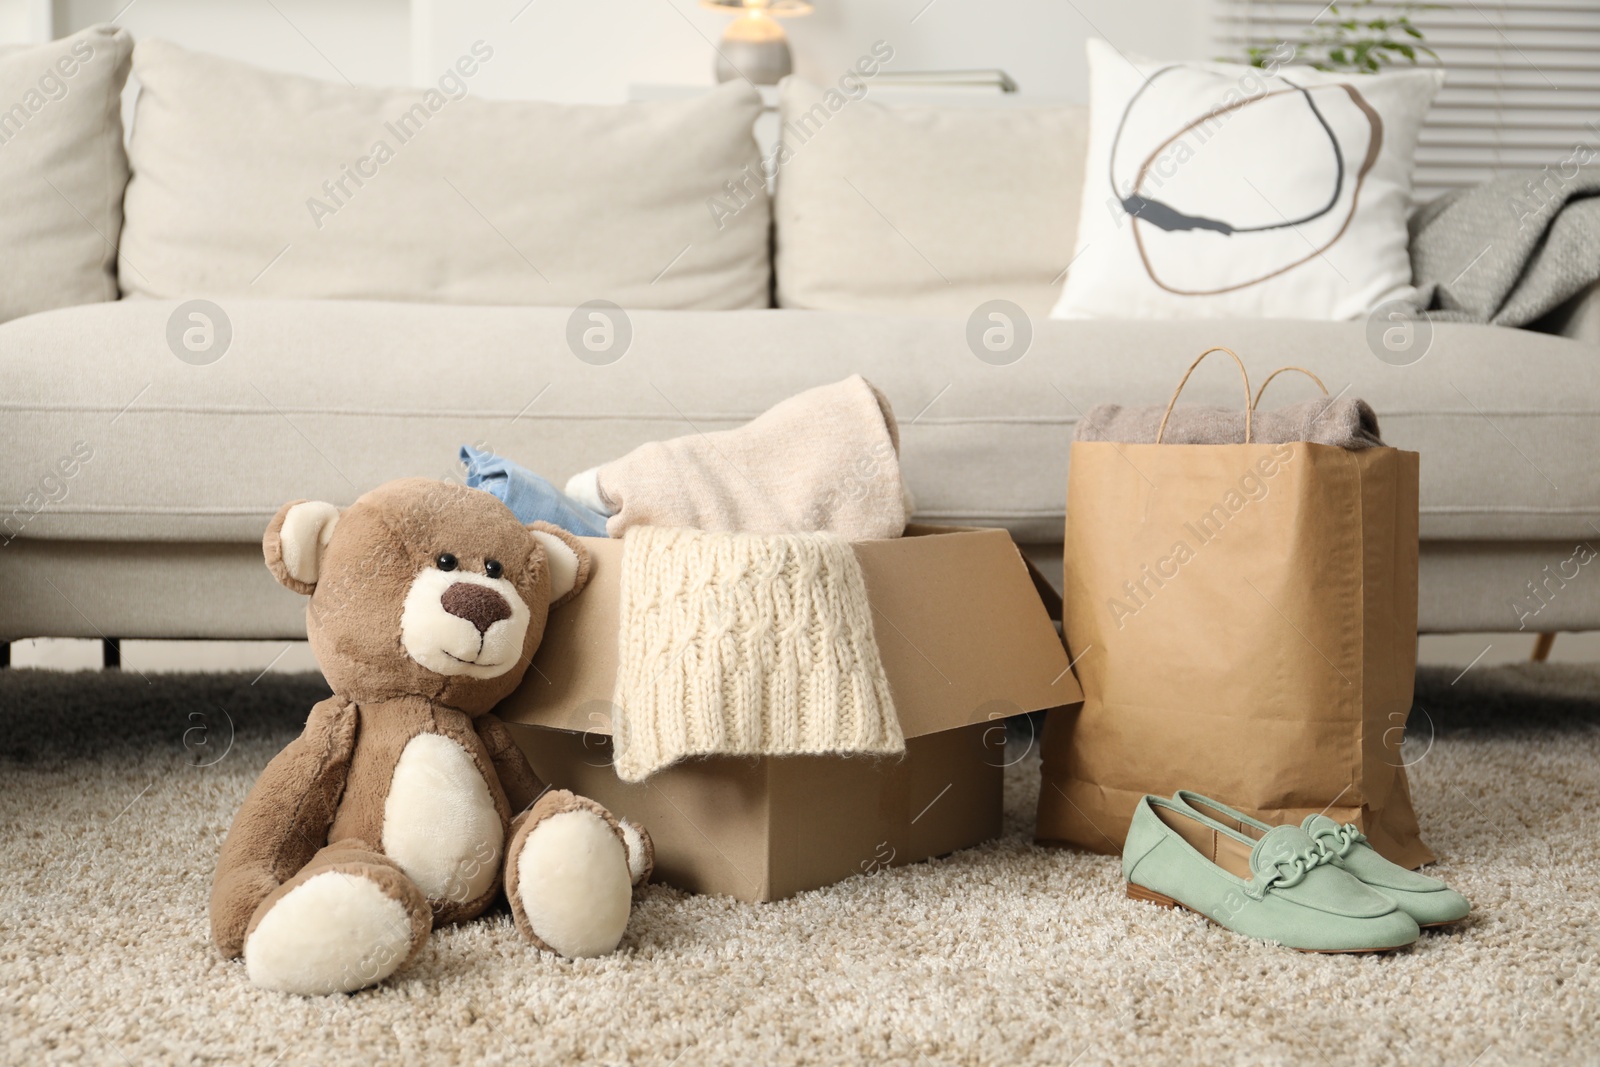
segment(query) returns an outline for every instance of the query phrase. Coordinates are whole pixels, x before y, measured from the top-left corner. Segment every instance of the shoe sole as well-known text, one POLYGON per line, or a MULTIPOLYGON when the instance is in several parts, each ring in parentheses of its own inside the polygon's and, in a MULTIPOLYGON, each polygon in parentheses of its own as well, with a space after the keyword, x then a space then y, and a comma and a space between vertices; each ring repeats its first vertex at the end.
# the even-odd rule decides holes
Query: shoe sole
MULTIPOLYGON (((1174 899, 1130 882, 1126 884, 1126 894, 1130 899, 1153 904, 1165 908, 1186 911, 1200 916, 1219 928, 1228 929, 1209 916, 1174 899)), ((1307 954, 1370 954, 1397 951, 1409 945, 1382 947, 1345 949, 1305 949, 1284 945, 1295 951, 1307 954)))

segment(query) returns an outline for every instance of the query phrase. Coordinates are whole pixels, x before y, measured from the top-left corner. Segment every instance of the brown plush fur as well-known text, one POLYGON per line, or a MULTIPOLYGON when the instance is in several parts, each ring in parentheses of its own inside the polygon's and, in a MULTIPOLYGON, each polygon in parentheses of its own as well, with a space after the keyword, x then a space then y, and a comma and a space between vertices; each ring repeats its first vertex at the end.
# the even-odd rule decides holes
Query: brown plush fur
MULTIPOLYGON (((503 864, 537 823, 555 812, 588 806, 617 830, 617 820, 591 801, 544 790, 503 723, 488 711, 519 684, 542 638, 551 598, 551 572, 543 547, 502 503, 487 493, 443 482, 409 479, 381 485, 342 511, 321 552, 314 583, 293 576, 285 560, 284 523, 296 502, 281 508, 262 540, 267 565, 283 585, 308 596, 307 637, 335 696, 313 707, 303 733, 270 763, 243 804, 222 849, 210 904, 214 941, 225 957, 239 957, 251 932, 276 902, 315 873, 330 869, 371 879, 413 916, 413 955, 433 925, 470 919, 486 909, 501 889, 501 877, 475 900, 428 900, 395 862, 383 854, 385 807, 398 761, 407 744, 421 733, 439 734, 459 744, 482 776, 502 826, 503 864), (511 669, 493 679, 438 675, 410 657, 402 642, 402 611, 413 582, 444 551, 456 555, 460 571, 484 575, 486 559, 498 560, 531 614, 520 658, 511 669)), ((559 536, 580 560, 574 596, 589 578, 589 556, 578 539, 543 522, 532 527, 559 536)))
POLYGON ((511 812, 526 812, 539 797, 544 788, 502 721, 491 713, 485 713, 474 720, 478 736, 484 745, 504 792, 511 812))
POLYGON ((214 942, 229 959, 241 955, 246 931, 259 904, 308 863, 326 839, 343 791, 355 743, 357 714, 355 707, 335 696, 313 706, 304 732, 269 763, 235 818, 224 845, 212 889, 211 916, 214 942))

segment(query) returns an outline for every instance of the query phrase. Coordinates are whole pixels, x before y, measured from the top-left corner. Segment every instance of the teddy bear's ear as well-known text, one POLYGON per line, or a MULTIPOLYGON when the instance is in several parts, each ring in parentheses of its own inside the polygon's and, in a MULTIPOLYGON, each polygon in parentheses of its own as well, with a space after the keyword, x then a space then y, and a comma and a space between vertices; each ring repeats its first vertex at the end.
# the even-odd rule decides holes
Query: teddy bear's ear
POLYGON ((587 583, 590 574, 591 558, 587 550, 575 535, 548 522, 538 521, 528 525, 531 536, 543 549, 549 568, 551 580, 551 607, 562 604, 576 596, 587 583))
POLYGON ((280 508, 267 530, 263 540, 263 552, 268 567, 280 583, 298 593, 311 595, 319 578, 321 558, 338 521, 339 511, 334 505, 324 502, 303 500, 289 503, 280 508))

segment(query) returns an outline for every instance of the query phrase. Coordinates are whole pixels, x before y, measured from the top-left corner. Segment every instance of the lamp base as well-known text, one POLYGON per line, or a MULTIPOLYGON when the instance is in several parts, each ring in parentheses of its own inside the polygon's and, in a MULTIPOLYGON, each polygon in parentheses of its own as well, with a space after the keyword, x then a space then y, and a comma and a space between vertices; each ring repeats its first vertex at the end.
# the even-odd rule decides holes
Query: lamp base
MULTIPOLYGON (((787 40, 780 29, 776 35, 766 35, 756 40, 732 35, 739 23, 735 23, 720 42, 715 62, 715 72, 718 82, 724 82, 742 77, 757 85, 774 85, 793 71, 792 58, 787 40)), ((777 29, 776 24, 768 20, 768 24, 777 29)))

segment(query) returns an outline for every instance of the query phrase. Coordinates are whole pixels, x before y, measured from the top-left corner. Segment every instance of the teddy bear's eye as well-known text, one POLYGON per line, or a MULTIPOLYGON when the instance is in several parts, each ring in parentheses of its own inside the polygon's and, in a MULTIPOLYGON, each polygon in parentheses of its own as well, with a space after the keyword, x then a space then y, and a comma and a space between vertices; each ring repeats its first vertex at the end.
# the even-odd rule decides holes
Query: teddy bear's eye
POLYGON ((503 567, 499 560, 489 559, 484 564, 485 573, 488 578, 497 579, 501 577, 503 573, 503 567))
POLYGON ((457 568, 458 562, 457 557, 447 551, 438 555, 435 562, 438 569, 442 571, 451 571, 457 568))

